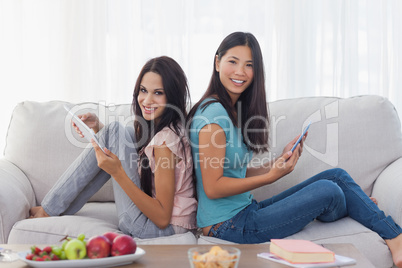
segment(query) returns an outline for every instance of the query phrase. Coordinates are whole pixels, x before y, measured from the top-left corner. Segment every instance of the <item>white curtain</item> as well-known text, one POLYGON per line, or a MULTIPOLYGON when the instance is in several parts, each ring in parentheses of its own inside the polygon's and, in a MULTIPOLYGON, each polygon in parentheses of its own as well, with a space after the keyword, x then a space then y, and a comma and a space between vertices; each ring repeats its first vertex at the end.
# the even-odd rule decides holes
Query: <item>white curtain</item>
POLYGON ((90 101, 111 103, 131 103, 133 86, 140 69, 148 58, 163 55, 171 56, 179 62, 188 76, 193 102, 198 100, 207 86, 212 70, 214 54, 219 44, 225 36, 234 31, 251 31, 258 39, 263 50, 267 83, 267 95, 270 101, 280 99, 307 96, 333 96, 346 97, 364 94, 376 94, 389 98, 398 110, 402 112, 402 3, 398 0, 252 0, 37 0, 0 0, 0 151, 4 147, 7 128, 13 107, 19 102, 27 100, 39 101, 60 100, 75 102, 90 101))

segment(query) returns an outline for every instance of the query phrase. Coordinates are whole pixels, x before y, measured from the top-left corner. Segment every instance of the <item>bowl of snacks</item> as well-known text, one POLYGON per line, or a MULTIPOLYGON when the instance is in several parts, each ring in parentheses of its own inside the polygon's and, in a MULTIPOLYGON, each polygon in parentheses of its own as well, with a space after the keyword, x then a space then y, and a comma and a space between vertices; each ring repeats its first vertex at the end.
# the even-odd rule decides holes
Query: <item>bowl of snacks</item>
POLYGON ((216 267, 217 268, 236 268, 238 265, 240 257, 240 250, 234 247, 224 246, 199 246, 197 247, 193 247, 188 250, 188 257, 192 268, 216 267))

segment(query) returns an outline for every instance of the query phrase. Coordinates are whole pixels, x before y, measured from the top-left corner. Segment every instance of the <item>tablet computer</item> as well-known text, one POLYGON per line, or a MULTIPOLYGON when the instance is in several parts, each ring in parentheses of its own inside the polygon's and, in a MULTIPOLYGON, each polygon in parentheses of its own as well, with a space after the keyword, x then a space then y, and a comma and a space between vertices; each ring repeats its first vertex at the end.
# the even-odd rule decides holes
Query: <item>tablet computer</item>
POLYGON ((90 143, 92 138, 93 139, 101 149, 104 153, 104 147, 101 143, 97 136, 96 136, 94 131, 85 124, 79 117, 75 115, 67 105, 64 105, 64 107, 72 117, 72 119, 71 119, 78 127, 82 133, 83 137, 84 136, 90 143))

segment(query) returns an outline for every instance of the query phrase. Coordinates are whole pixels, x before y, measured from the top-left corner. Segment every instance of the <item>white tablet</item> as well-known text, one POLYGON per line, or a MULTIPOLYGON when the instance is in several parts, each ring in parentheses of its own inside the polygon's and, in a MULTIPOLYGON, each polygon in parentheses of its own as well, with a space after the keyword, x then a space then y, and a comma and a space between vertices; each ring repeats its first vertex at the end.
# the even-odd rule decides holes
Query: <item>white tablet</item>
POLYGON ((101 149, 104 153, 104 147, 99 140, 92 129, 87 126, 79 117, 75 115, 67 105, 64 105, 64 107, 72 117, 72 119, 71 119, 79 128, 83 135, 90 143, 92 138, 93 139, 101 149))

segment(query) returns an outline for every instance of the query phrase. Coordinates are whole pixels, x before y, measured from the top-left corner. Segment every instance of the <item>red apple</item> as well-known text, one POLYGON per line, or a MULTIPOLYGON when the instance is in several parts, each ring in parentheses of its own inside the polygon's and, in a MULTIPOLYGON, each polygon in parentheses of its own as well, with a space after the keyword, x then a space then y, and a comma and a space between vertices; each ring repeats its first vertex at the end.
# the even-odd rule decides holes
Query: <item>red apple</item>
POLYGON ((102 235, 104 236, 109 239, 109 240, 111 243, 112 244, 115 238, 121 234, 114 232, 107 232, 102 235))
POLYGON ((93 259, 98 258, 102 258, 110 256, 111 248, 111 243, 107 237, 103 236, 95 236, 91 238, 90 238, 87 243, 87 254, 89 258, 93 259))
POLYGON ((135 241, 131 236, 122 234, 122 235, 117 236, 113 241, 111 252, 112 257, 113 256, 117 256, 135 253, 137 246, 135 241))

